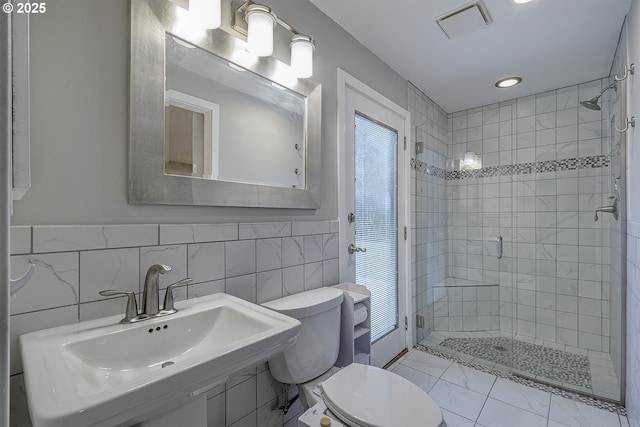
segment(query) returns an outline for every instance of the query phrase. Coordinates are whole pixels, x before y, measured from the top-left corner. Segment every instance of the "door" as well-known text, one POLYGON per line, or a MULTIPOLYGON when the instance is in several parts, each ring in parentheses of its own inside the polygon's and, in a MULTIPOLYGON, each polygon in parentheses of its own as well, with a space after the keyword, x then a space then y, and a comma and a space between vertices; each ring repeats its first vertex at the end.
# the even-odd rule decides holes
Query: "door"
POLYGON ((408 347, 405 323, 407 303, 405 229, 406 222, 405 189, 405 156, 404 152, 405 122, 409 120, 351 87, 346 87, 344 99, 344 158, 341 188, 344 192, 340 214, 341 232, 341 281, 362 284, 371 291, 371 365, 383 366, 408 347))

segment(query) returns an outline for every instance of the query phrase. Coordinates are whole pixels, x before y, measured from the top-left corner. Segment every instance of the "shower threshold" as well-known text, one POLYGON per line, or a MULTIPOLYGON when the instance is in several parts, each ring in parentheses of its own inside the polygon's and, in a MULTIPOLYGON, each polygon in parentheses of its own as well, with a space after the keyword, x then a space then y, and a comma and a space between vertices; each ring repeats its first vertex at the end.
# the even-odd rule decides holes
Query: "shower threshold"
POLYGON ((435 331, 418 343, 423 346, 490 369, 506 372, 516 376, 534 380, 548 385, 614 402, 620 402, 620 386, 609 354, 595 351, 580 349, 551 342, 519 336, 514 337, 497 331, 469 332, 457 332, 435 331))

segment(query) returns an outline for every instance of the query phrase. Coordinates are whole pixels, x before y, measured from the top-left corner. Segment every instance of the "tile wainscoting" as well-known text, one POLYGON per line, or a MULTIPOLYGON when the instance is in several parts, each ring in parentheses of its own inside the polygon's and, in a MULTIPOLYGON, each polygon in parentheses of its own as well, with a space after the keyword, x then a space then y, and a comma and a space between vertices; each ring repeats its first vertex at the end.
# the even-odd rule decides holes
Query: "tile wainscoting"
MULTIPOLYGON (((11 301, 11 426, 30 426, 24 387, 23 372, 17 342, 19 336, 29 332, 124 313, 125 298, 106 299, 98 295, 98 290, 109 289, 135 291, 139 298, 147 268, 156 263, 163 263, 173 267, 171 272, 160 277, 160 288, 186 277, 194 278, 192 283, 176 291, 176 301, 224 292, 258 304, 280 297, 338 283, 338 221, 321 221, 314 222, 239 223, 223 224, 165 224, 62 226, 14 226, 11 230, 11 270, 14 276, 22 274, 30 262, 36 266, 32 280, 11 301)), ((271 377, 265 363, 234 375, 227 383, 219 386, 209 392, 209 425, 235 426, 240 425, 278 426, 288 422, 295 424, 302 407, 299 402, 283 417, 282 412, 275 410, 281 385, 271 377)))

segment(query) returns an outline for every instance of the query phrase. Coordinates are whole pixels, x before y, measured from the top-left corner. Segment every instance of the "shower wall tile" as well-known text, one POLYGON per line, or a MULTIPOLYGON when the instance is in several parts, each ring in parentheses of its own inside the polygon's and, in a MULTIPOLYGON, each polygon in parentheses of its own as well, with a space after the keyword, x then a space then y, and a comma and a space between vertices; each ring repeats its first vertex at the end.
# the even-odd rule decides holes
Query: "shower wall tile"
MULTIPOLYGON (((604 348, 609 339, 610 312, 607 292, 611 275, 609 250, 603 250, 603 237, 610 224, 607 218, 594 222, 594 208, 607 204, 611 189, 608 179, 610 169, 608 144, 603 143, 606 110, 595 112, 579 107, 579 99, 589 99, 599 92, 606 78, 521 98, 450 115, 451 143, 447 165, 455 165, 465 152, 472 151, 482 158, 483 174, 449 174, 446 181, 447 225, 447 276, 500 284, 501 294, 516 289, 514 310, 509 310, 506 300, 500 307, 501 329, 527 336, 576 345, 581 341, 587 349, 604 348), (491 243, 499 234, 503 237, 504 258, 496 259, 496 245, 491 243), (482 111, 482 133, 476 132, 479 125, 478 111, 482 111), (495 164, 506 168, 488 173, 495 164), (515 323, 508 321, 508 315, 520 319, 515 323)), ((465 326, 465 312, 458 313, 455 305, 439 306, 435 317, 440 328, 465 326), (440 318, 447 316, 462 317, 462 321, 445 322, 440 318)))
MULTIPOLYGON (((38 330, 116 315, 115 322, 123 315, 126 303, 124 298, 103 298, 96 294, 101 289, 131 290, 139 294, 148 266, 163 262, 173 268, 171 272, 160 276, 161 287, 187 277, 195 279, 188 286, 176 290, 176 301, 224 292, 252 302, 263 302, 317 287, 335 285, 338 281, 338 236, 337 221, 316 221, 311 223, 215 224, 160 225, 156 224, 75 226, 13 226, 11 269, 16 274, 26 270, 29 263, 36 265, 33 278, 12 300, 10 349, 10 364, 12 379, 22 377, 22 368, 18 350, 18 335, 38 330), (311 255, 305 255, 304 239, 315 244, 310 246, 311 255), (32 228, 34 232, 34 248, 30 247, 32 228), (305 257, 317 261, 304 264, 305 257)), ((224 424, 232 419, 239 423, 259 416, 272 421, 277 399, 268 399, 281 387, 269 377, 267 368, 252 368, 244 375, 216 389, 209 397, 208 406, 217 412, 212 417, 224 424)), ((295 404, 286 416, 294 420, 303 408, 295 404)), ((21 415, 12 411, 12 422, 21 415)))

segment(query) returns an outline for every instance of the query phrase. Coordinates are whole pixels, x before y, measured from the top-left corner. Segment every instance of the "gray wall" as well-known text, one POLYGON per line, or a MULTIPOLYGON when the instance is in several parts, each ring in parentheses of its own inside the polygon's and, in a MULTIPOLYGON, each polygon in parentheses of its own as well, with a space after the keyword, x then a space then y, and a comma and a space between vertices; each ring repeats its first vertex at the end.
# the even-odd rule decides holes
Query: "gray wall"
MULTIPOLYGON (((313 36, 317 42, 314 77, 323 84, 322 187, 321 207, 318 211, 262 209, 128 205, 126 196, 128 123, 129 2, 124 0, 56 0, 48 3, 47 14, 32 16, 31 45, 31 83, 32 187, 23 199, 14 204, 13 224, 94 224, 156 222, 197 223, 291 220, 323 220, 337 218, 336 68, 341 68, 375 89, 401 106, 407 106, 406 81, 331 20, 306 0, 275 0, 267 2, 284 19, 295 27, 313 36)), ((285 48, 277 52, 287 64, 289 59, 285 48)))

